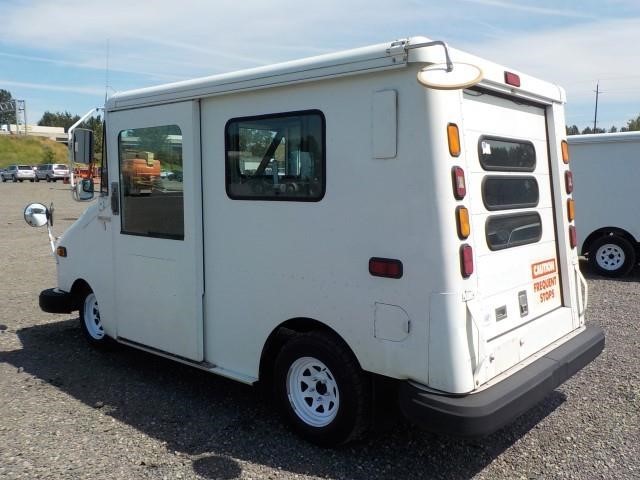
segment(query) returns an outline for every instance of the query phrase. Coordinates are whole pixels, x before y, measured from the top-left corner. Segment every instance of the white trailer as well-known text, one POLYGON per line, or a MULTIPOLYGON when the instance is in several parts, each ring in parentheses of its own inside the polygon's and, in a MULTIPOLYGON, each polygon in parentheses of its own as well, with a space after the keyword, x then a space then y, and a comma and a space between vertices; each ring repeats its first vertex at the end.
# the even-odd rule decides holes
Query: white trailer
POLYGON ((594 271, 604 276, 617 277, 629 273, 638 262, 640 251, 640 221, 636 199, 640 174, 640 132, 613 133, 569 136, 568 141, 571 149, 573 177, 576 185, 574 196, 579 207, 576 212, 578 229, 579 251, 588 258, 589 264, 594 271))
MULTIPOLYGON (((105 166, 99 198, 55 243, 59 286, 41 293, 41 309, 57 313, 79 310, 82 329, 91 344, 101 345, 110 339, 250 384, 267 385, 290 427, 310 441, 324 445, 344 443, 368 429, 380 385, 391 391, 406 416, 429 429, 463 435, 485 435, 512 421, 598 355, 605 343, 601 329, 585 326, 586 285, 580 273, 565 176, 569 170, 565 136, 563 89, 418 36, 403 40, 261 68, 117 94, 105 105, 105 166), (180 177, 164 180, 145 196, 124 192, 123 161, 149 155, 180 177)), ((91 181, 84 180, 74 189, 78 198, 92 198, 91 181)), ((40 206, 25 211, 32 224, 46 223, 40 206)), ((76 132, 72 147, 77 155, 89 141, 76 132)))

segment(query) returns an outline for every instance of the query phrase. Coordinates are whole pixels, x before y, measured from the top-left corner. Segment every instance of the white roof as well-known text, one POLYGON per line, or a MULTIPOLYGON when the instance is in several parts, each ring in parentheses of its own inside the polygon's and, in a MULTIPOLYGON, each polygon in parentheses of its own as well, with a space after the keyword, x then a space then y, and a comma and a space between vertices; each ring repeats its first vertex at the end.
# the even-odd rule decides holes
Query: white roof
POLYGON ((567 137, 568 144, 608 143, 629 142, 640 141, 640 131, 631 131, 627 132, 608 133, 596 134, 572 135, 567 137))
MULTIPOLYGON (((252 90, 354 74, 406 67, 410 63, 441 63, 445 62, 444 49, 438 46, 410 49, 405 47, 431 41, 425 37, 410 37, 410 38, 329 54, 239 71, 117 93, 108 99, 105 109, 109 111, 168 102, 206 97, 228 93, 252 90)), ((521 76, 522 88, 514 88, 504 84, 504 67, 460 51, 449 48, 451 59, 455 62, 474 63, 482 68, 485 78, 481 84, 488 87, 502 90, 506 93, 516 93, 520 96, 548 103, 553 101, 564 102, 564 92, 561 88, 509 69, 521 76)))

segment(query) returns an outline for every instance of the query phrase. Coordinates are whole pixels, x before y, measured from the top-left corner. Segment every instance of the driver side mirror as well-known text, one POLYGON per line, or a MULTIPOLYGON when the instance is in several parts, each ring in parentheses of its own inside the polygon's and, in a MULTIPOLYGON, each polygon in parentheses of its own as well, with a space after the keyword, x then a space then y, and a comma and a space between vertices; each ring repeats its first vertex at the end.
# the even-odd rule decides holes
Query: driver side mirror
POLYGON ((86 129, 76 129, 73 131, 72 146, 72 159, 74 164, 79 163, 88 164, 92 163, 93 147, 94 140, 93 137, 93 131, 86 129))
POLYGON ((90 177, 89 179, 81 179, 76 183, 75 188, 75 195, 77 200, 82 201, 87 201, 93 199, 94 195, 94 185, 93 181, 90 177))
POLYGON ((89 166, 89 178, 80 178, 74 186, 74 196, 77 201, 88 201, 94 198, 94 188, 93 181, 91 177, 91 167, 93 163, 93 159, 94 135, 92 130, 86 129, 74 129, 72 137, 72 150, 71 154, 73 162, 74 169, 78 163, 89 166))

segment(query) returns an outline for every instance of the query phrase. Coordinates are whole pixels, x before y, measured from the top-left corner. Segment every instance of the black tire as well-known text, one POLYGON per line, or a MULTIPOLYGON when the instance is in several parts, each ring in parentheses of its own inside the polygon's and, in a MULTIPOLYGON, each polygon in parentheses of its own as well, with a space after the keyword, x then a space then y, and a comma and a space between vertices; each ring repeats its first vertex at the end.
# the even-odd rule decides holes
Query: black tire
POLYGON ((48 176, 47 175, 46 180, 49 184, 51 182, 51 178, 48 176))
POLYGON ((17 181, 17 179, 14 175, 12 178, 13 183, 16 183, 17 181))
POLYGON ((19 179, 19 181, 21 184, 24 180, 25 179, 19 179))
POLYGON ((97 300, 93 292, 87 288, 78 297, 78 301, 80 325, 83 335, 89 344, 96 348, 106 348, 109 344, 109 337, 105 334, 101 324, 97 300))
POLYGON ((333 335, 323 332, 310 332, 295 336, 283 347, 276 359, 273 384, 275 401, 284 419, 293 431, 311 443, 326 447, 340 445, 356 439, 368 429, 371 416, 371 389, 369 379, 360 368, 356 359, 343 343, 333 335), (304 419, 305 411, 314 419, 313 415, 325 415, 329 413, 335 416, 323 420, 327 424, 317 425, 304 419), (305 359, 326 366, 326 370, 306 368, 305 359), (314 408, 315 400, 311 399, 312 395, 304 396, 310 392, 317 392, 319 400, 324 397, 324 402, 314 408), (293 391, 290 396, 288 385, 300 385, 300 391, 297 397, 293 391), (309 378, 307 388, 302 387, 307 383, 294 381, 296 376, 300 378, 309 378), (312 374, 324 375, 324 380, 311 379, 312 374), (289 383, 289 373, 295 378, 289 383), (296 397, 300 407, 296 410, 296 397), (302 372, 301 377, 293 372, 302 372), (306 407, 300 401, 307 403, 306 407))
POLYGON ((2 180, 2 182, 6 182, 7 180, 3 175, 2 180))
POLYGON ((34 180, 36 181, 34 182, 39 182, 40 181, 39 177, 36 176, 34 180))
POLYGON ((625 238, 615 234, 602 237, 593 242, 590 247, 588 259, 590 267, 597 274, 609 277, 618 277, 626 275, 632 270, 636 263, 636 254, 633 245, 625 238))
POLYGON ((30 182, 33 183, 34 181, 34 179, 30 179, 30 182))

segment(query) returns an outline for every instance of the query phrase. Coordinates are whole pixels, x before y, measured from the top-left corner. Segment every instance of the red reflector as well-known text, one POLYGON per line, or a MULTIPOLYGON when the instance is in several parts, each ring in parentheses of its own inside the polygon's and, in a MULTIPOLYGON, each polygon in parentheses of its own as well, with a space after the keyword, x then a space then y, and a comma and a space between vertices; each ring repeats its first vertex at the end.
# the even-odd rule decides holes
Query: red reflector
POLYGON ((369 273, 373 276, 398 279, 402 277, 403 273, 403 265, 401 261, 394 259, 372 257, 369 261, 369 273))
POLYGON ((577 235, 575 226, 571 225, 573 226, 569 226, 569 234, 570 246, 573 250, 577 245, 577 235))
POLYGON ((574 187, 573 180, 572 172, 570 171, 566 171, 565 174, 565 178, 566 192, 569 194, 573 193, 572 192, 574 187))
POLYGON ((467 278, 472 274, 474 270, 473 259, 473 253, 472 248, 469 244, 465 244, 461 246, 460 250, 461 272, 463 277, 467 278))
POLYGON ((521 86, 520 77, 516 74, 509 72, 504 71, 505 79, 505 83, 512 86, 519 87, 521 86))
POLYGON ((461 167, 455 166, 452 170, 453 183, 454 193, 454 197, 458 200, 462 200, 466 195, 466 185, 464 171, 461 167))

